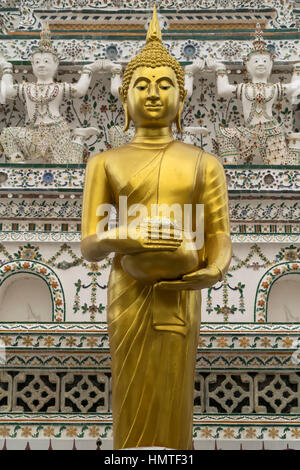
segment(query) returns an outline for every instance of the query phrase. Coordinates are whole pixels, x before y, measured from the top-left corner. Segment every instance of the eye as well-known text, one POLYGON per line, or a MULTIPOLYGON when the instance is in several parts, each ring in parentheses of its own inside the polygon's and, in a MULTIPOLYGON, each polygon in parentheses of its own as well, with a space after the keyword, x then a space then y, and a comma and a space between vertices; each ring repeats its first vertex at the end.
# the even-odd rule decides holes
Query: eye
POLYGON ((160 89, 166 90, 170 88, 172 86, 168 85, 163 85, 161 84, 159 85, 160 89))
POLYGON ((139 85, 135 87, 137 88, 137 89, 142 91, 146 89, 148 87, 145 85, 139 85))

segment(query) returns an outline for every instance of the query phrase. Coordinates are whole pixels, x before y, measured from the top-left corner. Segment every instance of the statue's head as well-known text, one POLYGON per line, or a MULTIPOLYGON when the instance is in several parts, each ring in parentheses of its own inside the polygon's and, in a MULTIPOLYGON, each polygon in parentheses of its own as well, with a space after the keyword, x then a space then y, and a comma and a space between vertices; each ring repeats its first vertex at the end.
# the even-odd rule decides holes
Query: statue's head
POLYGON ((57 57, 51 53, 47 52, 41 52, 38 50, 33 53, 31 60, 32 67, 34 75, 38 78, 53 78, 56 73, 58 67, 59 61, 57 57))
POLYGON ((247 71, 252 79, 255 78, 263 78, 267 79, 270 75, 272 70, 273 61, 269 53, 253 53, 249 58, 246 63, 247 71))
POLYGON ((53 78, 57 70, 59 63, 59 57, 57 52, 53 46, 51 38, 50 30, 48 24, 44 24, 41 33, 41 38, 37 47, 32 51, 31 61, 34 75, 38 78, 53 78))
POLYGON ((266 79, 270 76, 272 69, 274 54, 267 47, 266 43, 263 38, 263 33, 260 24, 256 24, 256 30, 254 34, 255 38, 253 42, 253 47, 244 60, 247 70, 247 71, 252 79, 256 78, 259 79, 266 79))
POLYGON ((124 107, 126 119, 125 126, 126 131, 132 119, 136 127, 156 128, 163 127, 170 127, 173 122, 176 122, 178 131, 181 131, 180 121, 180 117, 183 107, 186 94, 184 87, 184 73, 182 68, 178 62, 170 55, 166 48, 162 45, 160 28, 156 14, 156 10, 154 5, 153 17, 149 27, 145 46, 137 57, 131 60, 124 71, 123 85, 119 90, 120 96, 124 107))

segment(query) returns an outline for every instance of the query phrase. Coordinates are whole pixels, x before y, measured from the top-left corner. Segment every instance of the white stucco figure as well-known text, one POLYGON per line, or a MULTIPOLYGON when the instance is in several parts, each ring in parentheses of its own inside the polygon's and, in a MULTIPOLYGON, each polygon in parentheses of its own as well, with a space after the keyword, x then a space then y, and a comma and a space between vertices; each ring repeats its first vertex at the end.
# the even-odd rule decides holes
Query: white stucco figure
POLYGON ((207 66, 217 72, 217 89, 219 97, 228 98, 234 97, 242 101, 245 126, 230 128, 219 127, 217 134, 218 154, 222 157, 225 164, 244 164, 249 163, 285 165, 293 163, 287 147, 286 138, 283 128, 283 123, 279 124, 273 115, 273 105, 284 97, 290 100, 292 104, 297 104, 300 91, 299 64, 295 64, 291 82, 287 84, 277 83, 268 83, 272 68, 274 56, 267 47, 259 24, 258 23, 252 49, 245 59, 246 68, 251 80, 247 83, 241 83, 235 86, 229 83, 226 67, 222 62, 211 59, 207 60, 207 66))
POLYGON ((185 79, 185 88, 187 92, 186 99, 187 97, 187 99, 191 97, 193 92, 193 86, 194 74, 197 72, 203 71, 203 70, 205 66, 205 62, 203 59, 197 58, 193 63, 188 65, 184 67, 185 79))
POLYGON ((59 63, 58 55, 52 44, 48 25, 43 27, 38 48, 33 51, 31 59, 33 72, 37 82, 13 84, 13 65, 0 57, 0 68, 2 72, 1 93, 2 99, 13 99, 17 97, 23 101, 27 111, 29 123, 26 127, 12 127, 3 129, 0 138, 1 143, 8 161, 12 162, 45 161, 53 163, 80 163, 82 159, 84 139, 99 132, 96 128, 79 128, 72 131, 60 113, 60 106, 63 101, 85 96, 91 81, 92 74, 104 71, 118 71, 120 66, 107 60, 99 60, 91 64, 86 65, 81 72, 81 77, 77 83, 56 83, 54 79, 59 63))

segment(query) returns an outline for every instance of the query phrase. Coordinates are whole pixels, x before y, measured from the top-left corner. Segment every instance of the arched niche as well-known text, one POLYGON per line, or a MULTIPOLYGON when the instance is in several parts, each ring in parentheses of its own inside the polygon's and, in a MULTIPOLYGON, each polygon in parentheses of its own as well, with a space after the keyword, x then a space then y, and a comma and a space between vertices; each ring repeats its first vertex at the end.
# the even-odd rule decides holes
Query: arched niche
POLYGON ((295 274, 291 273, 280 277, 274 282, 270 290, 268 298, 267 313, 267 322, 282 323, 280 322, 288 323, 293 322, 300 323, 300 273, 295 274))
POLYGON ((271 267, 263 276, 260 281, 256 293, 254 318, 256 322, 271 322, 275 323, 282 322, 287 323, 291 322, 300 323, 300 263, 294 262, 283 262, 271 267))
POLYGON ((52 322, 52 301, 50 289, 43 279, 31 273, 17 273, 5 279, 7 280, 2 284, 0 292, 0 322, 7 322, 16 321, 19 322, 52 322))
POLYGON ((59 279, 54 271, 48 266, 37 261, 17 260, 2 265, 0 269, 0 322, 18 321, 25 322, 31 321, 42 322, 56 321, 60 322, 65 320, 65 302, 64 293, 59 279))

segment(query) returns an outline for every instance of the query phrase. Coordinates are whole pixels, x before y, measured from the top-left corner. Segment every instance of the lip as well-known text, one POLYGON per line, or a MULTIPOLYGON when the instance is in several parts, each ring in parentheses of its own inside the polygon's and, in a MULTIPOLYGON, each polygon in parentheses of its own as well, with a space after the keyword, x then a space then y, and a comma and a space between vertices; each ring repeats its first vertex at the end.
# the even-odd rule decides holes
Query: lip
POLYGON ((163 107, 160 105, 156 105, 158 106, 146 106, 147 109, 160 109, 163 107))

